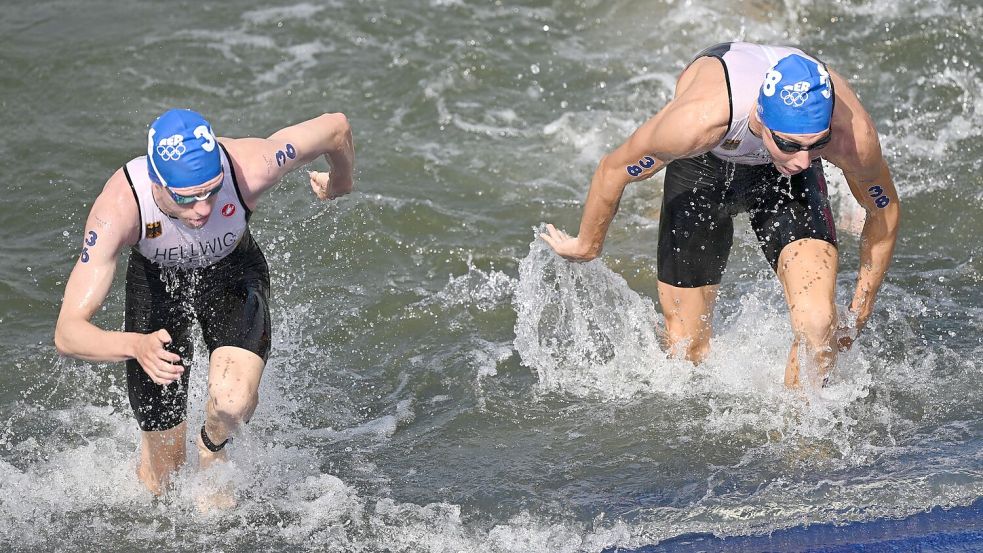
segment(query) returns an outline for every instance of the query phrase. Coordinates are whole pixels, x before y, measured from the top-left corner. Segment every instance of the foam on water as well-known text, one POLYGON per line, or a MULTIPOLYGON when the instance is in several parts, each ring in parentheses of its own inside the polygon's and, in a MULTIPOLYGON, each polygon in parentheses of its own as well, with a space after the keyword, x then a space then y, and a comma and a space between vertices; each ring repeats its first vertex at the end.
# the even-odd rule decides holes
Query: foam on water
POLYGON ((336 2, 325 2, 319 5, 302 2, 288 6, 281 6, 244 11, 240 16, 243 20, 258 25, 280 22, 292 19, 307 20, 320 14, 327 9, 335 9, 344 7, 336 2))

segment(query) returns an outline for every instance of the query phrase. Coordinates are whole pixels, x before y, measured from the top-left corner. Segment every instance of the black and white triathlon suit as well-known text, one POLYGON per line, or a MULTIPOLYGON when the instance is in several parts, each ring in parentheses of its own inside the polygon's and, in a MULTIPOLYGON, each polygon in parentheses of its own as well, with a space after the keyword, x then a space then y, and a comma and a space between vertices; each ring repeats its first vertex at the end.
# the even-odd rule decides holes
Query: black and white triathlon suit
POLYGON ((748 125, 751 113, 767 70, 784 57, 793 53, 815 60, 812 56, 794 48, 735 42, 712 46, 696 56, 718 58, 724 69, 730 101, 730 118, 729 129, 722 141, 710 151, 695 157, 675 160, 667 165, 660 223, 658 254, 658 280, 674 286, 690 288, 719 284, 733 243, 733 216, 746 211, 761 248, 773 269, 777 269, 779 255, 784 247, 796 240, 807 238, 819 239, 836 246, 836 235, 821 160, 816 159, 808 169, 789 178, 777 171, 762 140, 751 132, 748 125))
POLYGON ((136 360, 127 360, 127 379, 130 404, 143 431, 160 431, 172 428, 185 420, 190 362, 192 358, 191 328, 195 320, 200 324, 209 353, 222 346, 234 346, 254 352, 265 361, 269 356, 271 331, 268 302, 270 287, 269 271, 264 255, 249 233, 247 224, 250 214, 242 198, 234 169, 223 146, 221 157, 225 176, 210 217, 201 229, 189 229, 178 220, 161 212, 154 199, 145 156, 134 159, 123 167, 139 208, 141 236, 130 255, 126 277, 125 328, 127 332, 149 333, 164 328, 173 340, 168 349, 180 354, 186 369, 179 380, 165 386, 154 383, 136 360))

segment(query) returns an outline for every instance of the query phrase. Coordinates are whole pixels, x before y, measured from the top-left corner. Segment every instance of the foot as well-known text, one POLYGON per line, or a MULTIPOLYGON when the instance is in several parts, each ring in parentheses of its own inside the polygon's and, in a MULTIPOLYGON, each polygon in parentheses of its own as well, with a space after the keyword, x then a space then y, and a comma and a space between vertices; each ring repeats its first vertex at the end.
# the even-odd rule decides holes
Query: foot
POLYGON ((196 498, 196 507, 200 513, 205 514, 216 511, 227 511, 233 509, 237 506, 234 490, 231 483, 221 484, 206 481, 196 498))
POLYGON ((202 514, 218 510, 220 511, 234 509, 237 504, 234 491, 233 483, 226 478, 221 472, 227 460, 227 454, 225 450, 214 452, 205 447, 200 436, 196 439, 199 455, 199 469, 202 479, 202 486, 196 499, 197 508, 202 514))
POLYGON ((160 478, 156 477, 149 468, 145 467, 142 463, 137 465, 136 472, 135 470, 138 479, 150 493, 158 497, 163 495, 163 486, 160 478))

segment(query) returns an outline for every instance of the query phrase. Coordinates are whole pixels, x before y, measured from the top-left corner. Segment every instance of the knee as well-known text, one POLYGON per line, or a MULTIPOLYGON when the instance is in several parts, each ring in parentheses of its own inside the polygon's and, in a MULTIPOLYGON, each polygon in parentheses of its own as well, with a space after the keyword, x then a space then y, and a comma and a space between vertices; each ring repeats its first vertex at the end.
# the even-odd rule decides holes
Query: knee
POLYGON ((699 364, 705 360, 709 352, 709 339, 691 339, 687 345, 685 353, 685 358, 694 363, 699 364))
POLYGON ((665 345, 667 350, 672 357, 683 358, 694 363, 700 363, 707 357, 709 350, 709 333, 697 333, 694 335, 683 335, 668 331, 665 336, 665 345))
POLYGON ((254 392, 247 392, 226 390, 213 392, 210 402, 213 414, 229 427, 234 428, 249 421, 258 405, 258 394, 254 392))
POLYGON ((794 318, 794 329, 796 333, 804 337, 812 346, 823 345, 831 339, 836 321, 836 313, 835 308, 832 304, 814 305, 806 307, 794 318))

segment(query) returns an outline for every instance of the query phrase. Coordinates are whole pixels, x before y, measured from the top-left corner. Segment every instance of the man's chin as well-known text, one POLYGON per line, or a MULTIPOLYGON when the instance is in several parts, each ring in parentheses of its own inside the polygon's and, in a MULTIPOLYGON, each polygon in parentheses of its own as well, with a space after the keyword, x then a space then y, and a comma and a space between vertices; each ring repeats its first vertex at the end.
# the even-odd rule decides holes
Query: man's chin
POLYGON ((184 220, 184 224, 188 227, 194 229, 199 229, 203 227, 208 222, 208 217, 200 219, 188 219, 184 220))
POLYGON ((775 165, 776 169, 784 176, 793 176, 802 172, 804 170, 793 170, 783 166, 779 165, 775 165))

